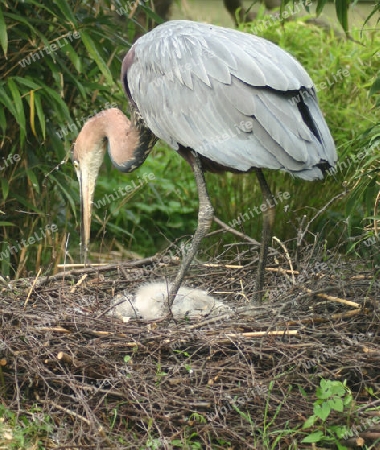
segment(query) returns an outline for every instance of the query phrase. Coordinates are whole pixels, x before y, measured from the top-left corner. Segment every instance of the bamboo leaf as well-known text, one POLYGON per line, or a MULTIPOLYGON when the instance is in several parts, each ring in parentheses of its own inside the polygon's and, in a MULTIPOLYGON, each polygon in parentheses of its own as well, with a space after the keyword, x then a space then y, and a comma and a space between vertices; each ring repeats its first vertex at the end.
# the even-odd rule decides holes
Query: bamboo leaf
MULTIPOLYGON (((363 27, 367 24, 370 19, 376 14, 376 12, 380 11, 380 2, 377 2, 374 7, 373 9, 368 16, 365 21, 363 25, 363 27)), ((380 18, 378 18, 377 20, 377 24, 380 20, 380 18)))
POLYGON ((16 76, 12 78, 20 84, 22 84, 31 89, 37 90, 42 88, 42 87, 33 81, 27 78, 23 77, 16 76))
POLYGON ((44 86, 44 90, 43 88, 45 94, 50 94, 45 98, 51 103, 54 99, 56 103, 56 108, 59 109, 63 117, 61 117, 62 121, 64 119, 68 121, 71 121, 71 117, 70 112, 66 104, 57 92, 53 89, 47 86, 44 86))
POLYGON ((316 11, 317 16, 319 16, 321 13, 327 2, 327 0, 318 0, 316 11))
POLYGON ((7 127, 7 121, 5 115, 5 108, 0 108, 0 127, 3 131, 4 135, 7 127))
POLYGON ((16 22, 20 22, 27 26, 30 30, 31 34, 39 36, 42 39, 44 36, 39 30, 32 25, 31 21, 24 17, 18 14, 16 14, 5 12, 4 17, 11 19, 16 22))
POLYGON ((34 99, 36 110, 40 125, 42 133, 43 138, 45 139, 46 135, 46 120, 44 112, 41 103, 41 99, 39 95, 35 93, 34 99))
POLYGON ((23 195, 19 195, 14 192, 12 192, 12 197, 13 197, 22 205, 26 208, 32 211, 41 215, 45 214, 44 213, 42 210, 26 199, 23 195))
POLYGON ((9 189, 9 185, 8 180, 4 177, 2 177, 0 178, 1 182, 2 192, 3 200, 6 200, 8 197, 9 189))
POLYGON ((16 118, 17 113, 13 103, 9 96, 6 93, 3 87, 0 87, 0 101, 3 105, 3 106, 9 110, 12 115, 16 118))
POLYGON ((15 107, 16 113, 15 117, 17 122, 20 126, 20 145, 22 146, 24 142, 26 134, 26 126, 24 109, 22 99, 18 88, 13 78, 8 78, 8 87, 12 95, 15 107))
POLYGON ((380 76, 376 78, 376 79, 372 85, 369 92, 369 96, 371 96, 375 94, 380 92, 380 76))
POLYGON ((73 64, 78 73, 81 73, 82 71, 82 61, 79 56, 78 54, 70 44, 66 44, 65 48, 65 52, 73 64))
MULTIPOLYGON (((164 19, 163 19, 155 13, 152 9, 147 6, 143 5, 141 5, 141 9, 144 11, 147 16, 148 17, 155 21, 157 24, 161 24, 164 23, 164 19)), ((285 0, 285 4, 291 0, 285 0)))
POLYGON ((75 29, 77 28, 77 21, 75 16, 73 12, 69 6, 70 3, 65 0, 55 0, 55 2, 63 14, 66 20, 70 22, 75 29))
POLYGON ((26 172, 28 178, 33 186, 34 189, 39 193, 40 193, 40 187, 37 178, 35 174, 31 169, 27 169, 26 172))
POLYGON ((74 213, 75 214, 76 209, 76 205, 75 201, 72 196, 71 196, 69 191, 58 179, 58 178, 51 175, 50 174, 50 178, 55 181, 55 182, 59 187, 64 197, 66 198, 70 205, 72 210, 74 213))
POLYGON ((347 32, 348 30, 348 14, 349 0, 335 0, 335 6, 338 20, 340 23, 344 31, 347 32))
POLYGON ((4 18, 1 8, 0 9, 0 43, 3 48, 4 52, 4 56, 7 57, 8 45, 8 36, 7 29, 4 18))
POLYGON ((35 111, 34 96, 34 92, 32 89, 30 92, 30 125, 34 136, 38 136, 37 135, 35 128, 35 111))
POLYGON ((82 32, 81 37, 84 44, 90 57, 92 57, 105 77, 106 77, 107 83, 111 86, 115 84, 110 71, 105 62, 99 53, 94 42, 86 33, 82 32))

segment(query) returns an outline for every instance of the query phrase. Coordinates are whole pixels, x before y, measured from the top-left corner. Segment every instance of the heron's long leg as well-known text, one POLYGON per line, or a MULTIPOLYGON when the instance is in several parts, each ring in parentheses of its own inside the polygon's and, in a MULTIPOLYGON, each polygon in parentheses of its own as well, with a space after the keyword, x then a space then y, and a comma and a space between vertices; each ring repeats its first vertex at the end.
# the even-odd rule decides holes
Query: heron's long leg
POLYGON ((209 197, 200 159, 198 154, 194 153, 194 158, 193 169, 198 191, 199 204, 198 221, 198 225, 193 238, 191 247, 187 254, 183 258, 180 269, 169 292, 169 308, 171 308, 175 297, 182 283, 184 277, 192 261, 198 250, 199 244, 210 229, 214 214, 214 210, 211 204, 209 197))
POLYGON ((275 216, 275 204, 273 200, 273 195, 261 169, 256 169, 256 173, 259 181, 261 190, 263 195, 264 203, 268 208, 263 211, 263 224, 262 237, 260 249, 259 265, 258 267, 256 281, 256 294, 253 299, 253 301, 261 301, 263 293, 264 278, 264 274, 267 261, 268 249, 270 239, 271 239, 275 216))

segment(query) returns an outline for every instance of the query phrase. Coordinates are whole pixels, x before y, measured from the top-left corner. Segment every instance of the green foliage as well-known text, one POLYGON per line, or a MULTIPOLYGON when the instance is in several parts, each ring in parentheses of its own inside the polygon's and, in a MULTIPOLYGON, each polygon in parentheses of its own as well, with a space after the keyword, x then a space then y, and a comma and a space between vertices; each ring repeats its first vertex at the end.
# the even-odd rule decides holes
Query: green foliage
MULTIPOLYGON (((332 0, 335 5, 335 10, 337 18, 344 31, 347 33, 349 32, 349 21, 348 16, 349 8, 351 4, 356 3, 352 0, 332 0)), ((317 0, 316 9, 317 16, 321 14, 326 4, 328 3, 327 0, 317 0)), ((373 5, 373 9, 367 18, 364 24, 368 22, 380 9, 380 2, 378 1, 373 5)), ((292 4, 296 3, 296 0, 282 0, 281 5, 281 9, 282 11, 287 4, 292 4)), ((306 0, 303 2, 307 4, 306 0)))
POLYGON ((24 413, 19 415, 9 410, 0 404, 0 448, 6 448, 10 450, 30 449, 41 450, 47 448, 47 442, 48 436, 52 433, 54 426, 50 417, 43 414, 39 408, 32 408, 28 413, 24 413))
MULTIPOLYGON (((1 159, 0 209, 1 215, 0 268, 2 275, 16 277, 27 274, 30 269, 35 274, 41 266, 50 269, 63 259, 66 240, 70 232, 68 251, 78 255, 78 235, 76 231, 78 212, 78 186, 71 164, 58 166, 61 162, 68 160, 70 144, 87 118, 110 105, 116 106, 115 93, 126 103, 121 93, 121 87, 114 81, 120 78, 121 59, 131 44, 123 36, 132 36, 136 34, 138 23, 132 16, 141 12, 139 8, 132 13, 129 0, 117 1, 118 13, 115 12, 115 4, 112 0, 78 2, 51 0, 41 3, 30 0, 19 2, 1 2, 0 7, 0 51, 4 56, 0 61, 1 78, 0 83, 0 137, 1 159), (43 236, 41 230, 52 224, 56 225, 58 231, 43 236), (119 23, 117 32, 114 28, 119 16, 119 23)), ((144 5, 143 12, 148 13, 149 9, 144 5)))
POLYGON ((156 384, 157 386, 161 384, 162 379, 168 375, 168 373, 162 370, 161 369, 161 364, 159 363, 157 363, 156 376, 156 384))
POLYGON ((297 431, 294 429, 290 429, 287 421, 280 430, 276 429, 276 420, 282 408, 286 402, 292 390, 292 386, 290 385, 287 392, 282 401, 277 404, 273 414, 269 415, 269 411, 273 408, 273 399, 271 395, 274 387, 275 382, 271 381, 268 388, 264 412, 263 423, 261 427, 253 421, 249 411, 243 411, 235 404, 231 402, 231 405, 237 413, 238 412, 242 420, 246 421, 249 426, 251 433, 255 438, 255 444, 257 447, 274 450, 278 448, 280 442, 284 440, 284 438, 294 435, 297 431))
MULTIPOLYGON (((78 185, 71 164, 58 165, 68 159, 70 146, 82 125, 89 116, 112 105, 126 109, 126 101, 119 82, 121 59, 128 49, 138 27, 137 13, 142 12, 152 21, 160 21, 146 6, 139 6, 138 12, 132 10, 130 1, 79 2, 49 1, 41 5, 32 0, 0 4, 0 50, 4 55, 0 63, 3 76, 0 82, 0 132, 1 140, 0 175, 0 210, 1 214, 0 269, 3 276, 17 277, 43 269, 49 271, 66 257, 69 263, 79 260, 78 212, 78 185), (46 233, 46 226, 55 224, 57 232, 46 233)), ((319 91, 320 103, 337 144, 341 161, 348 161, 368 145, 374 145, 379 135, 379 114, 376 105, 378 85, 379 59, 376 55, 380 45, 378 35, 350 33, 361 45, 351 40, 341 40, 317 27, 299 21, 282 24, 274 22, 260 33, 265 37, 273 40, 298 58, 310 73, 319 91), (348 70, 349 76, 340 76, 337 81, 326 87, 322 85, 337 76, 339 69, 348 70)), ((197 194, 191 169, 176 153, 160 143, 142 167, 128 177, 111 168, 110 160, 103 167, 95 195, 95 203, 116 192, 120 186, 138 183, 145 173, 155 176, 125 197, 106 202, 95 209, 92 230, 93 248, 106 255, 115 249, 132 249, 144 255, 154 253, 182 235, 193 233, 197 219, 197 194), (104 239, 104 245, 99 245, 99 238, 104 239)), ((289 192, 291 200, 279 204, 276 224, 288 224, 275 228, 275 234, 282 240, 292 239, 303 215, 309 220, 329 200, 343 190, 341 182, 347 181, 355 188, 349 200, 332 206, 309 228, 312 233, 324 230, 327 222, 331 225, 325 235, 331 244, 336 244, 338 232, 350 237, 363 235, 363 229, 371 222, 362 219, 375 217, 374 202, 377 183, 376 152, 355 171, 354 162, 323 182, 308 183, 277 172, 267 172, 273 193, 289 192), (343 222, 345 226, 333 227, 343 222)), ((255 175, 207 174, 208 186, 217 216, 228 223, 263 201, 255 175)), ((240 224, 240 229, 252 237, 260 236, 261 216, 240 224)))
POLYGON ((303 425, 303 429, 308 429, 313 428, 313 431, 306 436, 302 441, 304 443, 319 443, 321 444, 334 443, 339 450, 344 450, 347 448, 340 444, 340 440, 349 433, 349 428, 345 425, 337 425, 333 423, 329 423, 328 419, 333 411, 346 415, 349 415, 353 402, 353 398, 350 391, 346 386, 346 382, 335 381, 320 379, 320 386, 316 391, 317 400, 314 402, 313 415, 308 418, 303 425))

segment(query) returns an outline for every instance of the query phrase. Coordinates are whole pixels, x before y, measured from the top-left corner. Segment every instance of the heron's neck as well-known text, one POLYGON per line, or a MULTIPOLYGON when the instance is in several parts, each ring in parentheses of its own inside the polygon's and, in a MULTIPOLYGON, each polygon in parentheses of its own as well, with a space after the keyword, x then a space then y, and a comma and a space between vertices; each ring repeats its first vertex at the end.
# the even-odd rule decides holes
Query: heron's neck
POLYGON ((122 121, 124 122, 122 125, 116 121, 110 121, 107 125, 106 135, 108 142, 108 150, 112 161, 116 168, 123 172, 131 172, 142 165, 157 141, 157 137, 147 127, 137 111, 132 108, 130 122, 127 117, 123 115, 122 121))

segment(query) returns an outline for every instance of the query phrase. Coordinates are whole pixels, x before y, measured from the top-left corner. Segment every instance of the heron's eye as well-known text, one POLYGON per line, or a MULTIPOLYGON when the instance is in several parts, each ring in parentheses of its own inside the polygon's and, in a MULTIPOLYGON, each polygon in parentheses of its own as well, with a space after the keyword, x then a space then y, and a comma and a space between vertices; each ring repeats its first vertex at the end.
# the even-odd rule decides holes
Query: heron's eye
POLYGON ((78 169, 79 167, 79 162, 76 160, 74 160, 73 163, 75 169, 78 169))

